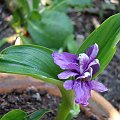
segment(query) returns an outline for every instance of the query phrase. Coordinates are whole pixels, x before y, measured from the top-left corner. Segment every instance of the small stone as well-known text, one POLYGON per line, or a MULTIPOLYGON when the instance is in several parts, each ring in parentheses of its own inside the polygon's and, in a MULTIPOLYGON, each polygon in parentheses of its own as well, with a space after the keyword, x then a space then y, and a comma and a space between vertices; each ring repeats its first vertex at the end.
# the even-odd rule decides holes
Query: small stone
POLYGON ((82 35, 81 34, 77 34, 76 37, 77 40, 80 41, 78 40, 82 41, 86 38, 82 35))
POLYGON ((39 91, 41 96, 45 96, 47 93, 47 91, 46 90, 42 90, 40 91, 39 91))
POLYGON ((80 45, 84 42, 82 41, 86 38, 82 35, 78 34, 76 35, 76 39, 79 45, 80 45))
POLYGON ((108 75, 108 71, 104 70, 102 73, 102 75, 106 75, 104 76, 108 75))
POLYGON ((39 93, 35 93, 37 94, 33 94, 32 97, 33 98, 34 98, 39 101, 41 101, 41 97, 39 93))
POLYGON ((120 79, 120 74, 118 74, 118 79, 120 79))
POLYGON ((0 19, 0 25, 2 25, 2 19, 0 19))
POLYGON ((3 106, 7 106, 8 104, 6 101, 2 103, 1 104, 2 108, 3 106))

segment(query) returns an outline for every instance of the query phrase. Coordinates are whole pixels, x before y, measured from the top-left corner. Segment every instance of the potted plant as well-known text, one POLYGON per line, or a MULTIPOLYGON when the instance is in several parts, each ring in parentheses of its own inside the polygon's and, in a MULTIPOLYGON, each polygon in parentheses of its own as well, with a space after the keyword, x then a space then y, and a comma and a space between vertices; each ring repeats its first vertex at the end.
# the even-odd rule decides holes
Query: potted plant
POLYGON ((102 92, 107 90, 107 88, 102 84, 91 79, 95 79, 105 68, 109 63, 113 56, 116 50, 116 45, 119 41, 120 31, 119 32, 120 24, 119 20, 120 18, 120 14, 117 14, 112 16, 108 19, 87 38, 77 51, 76 54, 66 53, 67 52, 60 53, 54 52, 51 50, 47 48, 40 46, 33 45, 29 45, 13 46, 6 49, 1 52, 0 57, 0 72, 5 73, 11 73, 25 75, 33 77, 55 85, 59 88, 62 95, 62 102, 59 108, 56 120, 67 120, 71 119, 78 114, 80 110, 79 105, 80 104, 84 105, 84 106, 88 105, 88 100, 91 94, 91 90, 96 90, 102 92), (70 79, 71 80, 67 80, 65 79, 70 79))

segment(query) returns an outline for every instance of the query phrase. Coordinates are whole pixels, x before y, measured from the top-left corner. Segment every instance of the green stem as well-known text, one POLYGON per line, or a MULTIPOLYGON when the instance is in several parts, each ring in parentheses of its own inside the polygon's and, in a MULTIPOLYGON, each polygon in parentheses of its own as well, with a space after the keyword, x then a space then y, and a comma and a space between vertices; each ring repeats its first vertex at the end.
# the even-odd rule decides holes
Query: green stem
POLYGON ((59 105, 58 113, 56 119, 57 120, 71 120, 75 115, 79 113, 78 106, 76 111, 76 106, 74 100, 74 95, 73 91, 66 91, 63 87, 59 87, 60 90, 62 95, 62 102, 60 106, 59 105))

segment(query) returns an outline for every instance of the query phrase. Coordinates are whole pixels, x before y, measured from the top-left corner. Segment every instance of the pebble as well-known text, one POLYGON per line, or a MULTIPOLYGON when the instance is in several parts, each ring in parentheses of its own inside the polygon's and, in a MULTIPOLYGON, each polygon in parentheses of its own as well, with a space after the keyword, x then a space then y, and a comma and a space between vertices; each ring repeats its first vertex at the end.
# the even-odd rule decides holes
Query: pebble
POLYGON ((120 74, 118 74, 118 79, 120 79, 120 74))
POLYGON ((32 97, 33 98, 34 98, 39 101, 41 101, 41 97, 39 93, 35 93, 37 94, 33 94, 32 97))
POLYGON ((102 75, 108 76, 106 75, 108 75, 108 71, 106 70, 105 69, 102 73, 102 75))
POLYGON ((85 38, 83 35, 79 34, 77 34, 76 37, 76 39, 79 45, 81 45, 83 42, 85 38))

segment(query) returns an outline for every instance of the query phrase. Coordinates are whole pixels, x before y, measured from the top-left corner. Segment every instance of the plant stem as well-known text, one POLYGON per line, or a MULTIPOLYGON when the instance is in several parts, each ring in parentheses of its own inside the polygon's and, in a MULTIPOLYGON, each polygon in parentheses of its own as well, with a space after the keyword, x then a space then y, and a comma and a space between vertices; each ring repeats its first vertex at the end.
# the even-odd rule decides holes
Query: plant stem
POLYGON ((73 107, 69 105, 68 107, 68 103, 63 99, 62 98, 62 102, 60 106, 59 105, 58 114, 56 120, 62 120, 60 119, 65 120, 66 120, 67 117, 70 112, 70 111, 72 108, 73 107), (70 107, 71 107, 71 108, 70 109, 70 107))
POLYGON ((77 112, 78 115, 79 111, 76 111, 75 109, 74 95, 73 91, 66 91, 63 87, 59 87, 60 90, 62 95, 62 102, 59 107, 58 112, 56 119, 57 120, 71 120, 74 116, 75 115, 77 114, 75 112, 77 112))

